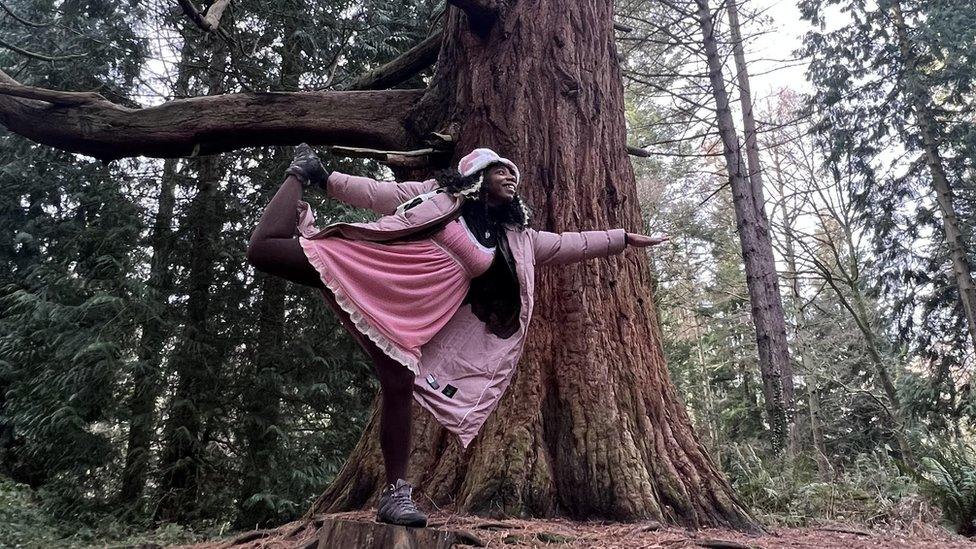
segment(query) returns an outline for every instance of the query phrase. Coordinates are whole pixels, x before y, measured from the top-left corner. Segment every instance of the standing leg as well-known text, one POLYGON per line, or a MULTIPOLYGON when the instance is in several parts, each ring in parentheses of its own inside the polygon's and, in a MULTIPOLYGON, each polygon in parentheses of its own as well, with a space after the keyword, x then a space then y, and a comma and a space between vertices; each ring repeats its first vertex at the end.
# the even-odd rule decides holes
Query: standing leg
MULTIPOLYGON (((404 480, 409 457, 412 426, 412 418, 411 414, 414 374, 403 365, 386 356, 374 356, 374 364, 381 383, 382 395, 380 430, 380 439, 386 473, 387 482, 381 494, 377 510, 377 519, 382 522, 401 525, 422 527, 427 525, 427 516, 418 509, 412 499, 412 486, 404 480)), ((376 352, 383 354, 374 345, 376 352)))
POLYGON ((371 340, 357 329, 347 313, 338 305, 334 295, 327 288, 323 288, 323 295, 330 307, 353 338, 358 342, 372 362, 381 386, 380 442, 383 455, 387 483, 395 485, 399 479, 405 479, 411 447, 412 423, 412 408, 414 384, 414 374, 408 369, 388 356, 371 340))
POLYGON ((383 356, 378 360, 374 359, 374 366, 381 383, 382 393, 380 428, 380 442, 384 460, 387 484, 394 484, 400 479, 405 479, 411 446, 412 424, 412 410, 414 374, 404 366, 388 357, 383 356))
POLYGON ((258 225, 252 234, 247 251, 247 260, 259 270, 302 284, 321 288, 323 295, 344 326, 372 359, 382 389, 381 420, 381 445, 384 461, 387 484, 381 495, 377 516, 383 522, 413 526, 425 526, 428 518, 417 509, 411 498, 412 486, 405 482, 412 431, 412 405, 414 374, 404 366, 386 355, 370 340, 356 329, 348 314, 338 306, 334 294, 322 284, 319 274, 309 262, 295 235, 298 221, 297 202, 301 198, 302 186, 301 177, 321 185, 326 178, 316 157, 307 145, 296 147, 296 160, 289 169, 289 175, 263 213, 258 225))

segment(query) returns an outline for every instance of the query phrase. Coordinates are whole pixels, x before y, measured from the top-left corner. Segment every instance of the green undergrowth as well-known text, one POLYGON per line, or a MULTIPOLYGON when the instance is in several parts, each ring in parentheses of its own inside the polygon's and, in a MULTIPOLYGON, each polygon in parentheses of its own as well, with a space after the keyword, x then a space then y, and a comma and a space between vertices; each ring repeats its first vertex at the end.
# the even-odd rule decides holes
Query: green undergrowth
POLYGON ((117 548, 138 546, 147 547, 172 545, 219 537, 222 533, 219 528, 206 527, 195 530, 175 524, 168 524, 155 528, 148 528, 145 524, 126 523, 111 515, 99 515, 87 513, 84 521, 73 521, 53 518, 45 509, 43 494, 39 494, 26 485, 16 483, 0 475, 0 549, 27 548, 117 548))
POLYGON ((835 467, 824 475, 819 472, 813 459, 806 456, 781 457, 773 459, 760 457, 751 446, 733 443, 724 457, 723 465, 736 493, 754 512, 758 519, 769 525, 799 527, 837 523, 869 528, 915 530, 937 527, 971 535, 976 509, 976 459, 972 450, 954 449, 944 445, 921 447, 919 463, 913 467, 891 457, 885 448, 857 455, 843 468, 835 467))

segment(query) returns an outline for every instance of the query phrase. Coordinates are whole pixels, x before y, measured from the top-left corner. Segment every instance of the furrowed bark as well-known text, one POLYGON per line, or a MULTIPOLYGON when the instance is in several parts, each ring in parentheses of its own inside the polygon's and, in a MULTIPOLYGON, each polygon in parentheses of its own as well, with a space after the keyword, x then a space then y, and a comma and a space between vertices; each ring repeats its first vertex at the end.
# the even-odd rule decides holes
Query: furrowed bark
MULTIPOLYGON (((54 103, 4 94, 4 88, 0 88, 0 123, 9 130, 39 143, 105 160, 136 156, 165 158, 213 154, 250 146, 295 145, 304 141, 314 145, 336 145, 365 146, 390 149, 409 149, 418 143, 404 127, 406 115, 424 92, 419 90, 226 94, 169 101, 158 106, 141 109, 127 108, 88 93, 55 92, 50 98, 54 103)), ((11 84, 9 77, 2 77, 0 82, 11 84)), ((14 86, 16 93, 29 93, 14 86)))
MULTIPOLYGON (((724 525, 747 529, 755 525, 700 443, 668 377, 645 254, 632 249, 617 257, 537 270, 534 314, 523 357, 511 385, 478 437, 466 451, 420 407, 414 407, 414 442, 408 475, 417 485, 418 500, 459 511, 490 515, 598 517, 625 520, 649 518, 691 526, 724 525)), ((642 226, 633 172, 627 154, 621 75, 614 49, 611 0, 580 0, 573 2, 513 2, 486 38, 473 35, 464 14, 449 9, 437 71, 411 125, 416 135, 445 134, 456 136, 455 160, 475 147, 486 146, 513 160, 521 168, 524 184, 520 192, 534 208, 534 228, 556 231, 642 226)), ((310 511, 316 513, 359 508, 374 500, 384 479, 375 412, 360 442, 333 483, 310 511)))

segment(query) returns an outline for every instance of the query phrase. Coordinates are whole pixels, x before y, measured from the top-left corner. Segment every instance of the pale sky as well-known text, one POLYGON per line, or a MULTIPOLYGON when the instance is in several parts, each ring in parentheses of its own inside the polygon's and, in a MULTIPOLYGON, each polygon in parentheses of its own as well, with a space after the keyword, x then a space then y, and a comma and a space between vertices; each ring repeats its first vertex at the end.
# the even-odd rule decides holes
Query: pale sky
MULTIPOLYGON (((796 6, 796 0, 751 0, 744 6, 750 10, 763 10, 772 20, 770 32, 754 38, 752 43, 748 45, 746 53, 755 99, 759 99, 768 95, 775 89, 786 86, 802 92, 810 91, 810 87, 804 79, 805 63, 795 66, 799 61, 789 62, 795 50, 801 47, 803 34, 810 28, 808 23, 800 19, 800 13, 796 6)), ((743 32, 747 34, 755 32, 756 28, 746 28, 743 32)))

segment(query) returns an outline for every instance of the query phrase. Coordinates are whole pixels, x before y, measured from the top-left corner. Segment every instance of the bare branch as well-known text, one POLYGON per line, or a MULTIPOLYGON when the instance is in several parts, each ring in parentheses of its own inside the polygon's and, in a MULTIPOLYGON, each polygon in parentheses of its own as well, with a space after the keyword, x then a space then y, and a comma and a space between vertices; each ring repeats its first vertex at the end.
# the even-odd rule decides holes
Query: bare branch
POLYGON ((24 25, 36 28, 45 28, 53 25, 58 21, 54 20, 44 22, 38 22, 30 21, 19 16, 10 8, 4 2, 0 2, 0 8, 8 14, 14 19, 24 25))
POLYGON ((348 90, 368 90, 385 89, 401 83, 435 62, 439 53, 442 39, 442 31, 437 31, 436 33, 428 37, 419 44, 386 64, 362 75, 344 88, 348 90))
POLYGON ((306 141, 312 144, 330 145, 371 146, 387 149, 408 149, 417 144, 405 128, 405 118, 423 94, 420 90, 229 94, 174 100, 150 108, 136 109, 121 106, 89 93, 60 92, 22 86, 0 71, 0 83, 5 94, 0 94, 0 123, 9 130, 36 142, 106 160, 135 156, 174 157, 217 153, 250 146, 291 145, 306 141))
POLYGON ((216 0, 207 10, 204 18, 205 22, 209 24, 211 29, 217 29, 221 18, 225 10, 230 5, 230 0, 216 0))
POLYGON ((106 101, 100 94, 89 92, 66 92, 22 85, 16 82, 2 81, 0 84, 0 95, 5 95, 43 101, 62 106, 74 106, 87 104, 99 101, 106 101))
POLYGON ((633 146, 629 145, 627 147, 627 151, 629 155, 646 158, 653 156, 661 156, 683 158, 685 157, 698 158, 719 157, 723 155, 719 153, 707 153, 695 154, 666 152, 659 152, 651 151, 633 146))
POLYGON ((177 0, 185 15, 198 27, 205 32, 216 33, 220 34, 222 37, 227 38, 227 34, 219 26, 220 20, 225 10, 230 3, 230 0, 216 0, 207 10, 205 15, 200 13, 194 5, 191 0, 177 0))
POLYGON ((51 62, 53 61, 68 60, 84 57, 88 54, 73 54, 62 56, 51 56, 30 51, 6 42, 0 39, 0 47, 8 49, 24 56, 43 61, 51 62))
POLYGON ((407 168, 414 169, 434 165, 434 158, 450 155, 451 151, 432 148, 427 148, 405 151, 392 151, 358 147, 332 146, 328 150, 333 155, 357 158, 370 158, 376 160, 393 168, 407 168))
POLYGON ((209 23, 204 18, 204 17, 197 9, 190 0, 177 0, 177 2, 182 9, 184 13, 196 26, 205 31, 210 32, 211 30, 209 23))

